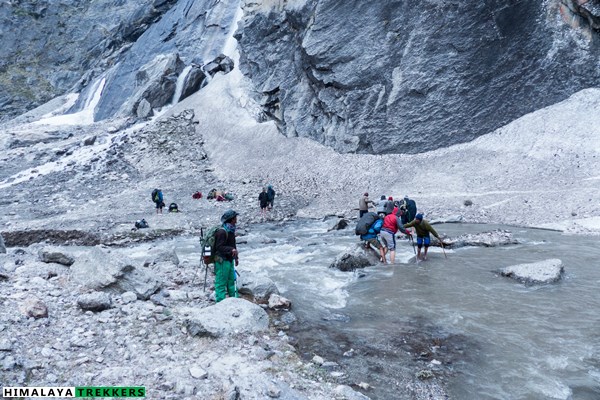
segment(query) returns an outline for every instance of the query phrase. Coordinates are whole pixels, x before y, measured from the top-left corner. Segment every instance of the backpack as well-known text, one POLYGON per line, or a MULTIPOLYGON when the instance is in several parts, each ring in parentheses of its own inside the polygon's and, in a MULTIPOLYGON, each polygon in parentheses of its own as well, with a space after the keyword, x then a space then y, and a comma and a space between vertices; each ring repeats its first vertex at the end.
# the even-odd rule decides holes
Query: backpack
POLYGON ((203 259, 205 264, 207 265, 215 262, 216 251, 215 246, 215 237, 216 233, 219 229, 223 229, 221 225, 217 225, 210 228, 205 234, 201 235, 200 240, 201 250, 203 259))
POLYGON ((368 231, 368 233, 373 233, 377 234, 381 231, 383 224, 384 220, 381 218, 379 218, 372 224, 368 231))
POLYGON ((369 229, 379 217, 377 213, 369 212, 363 215, 359 220, 355 229, 355 235, 363 235, 367 234, 369 229))
POLYGON ((158 189, 154 189, 151 194, 151 199, 153 202, 157 202, 159 201, 158 194, 159 190, 158 189))
POLYGON ((171 203, 169 206, 169 210, 167 211, 172 212, 179 212, 178 207, 176 203, 171 203))
POLYGON ((135 223, 135 227, 139 229, 146 228, 150 227, 149 226, 145 220, 146 219, 141 219, 143 220, 137 220, 135 223))

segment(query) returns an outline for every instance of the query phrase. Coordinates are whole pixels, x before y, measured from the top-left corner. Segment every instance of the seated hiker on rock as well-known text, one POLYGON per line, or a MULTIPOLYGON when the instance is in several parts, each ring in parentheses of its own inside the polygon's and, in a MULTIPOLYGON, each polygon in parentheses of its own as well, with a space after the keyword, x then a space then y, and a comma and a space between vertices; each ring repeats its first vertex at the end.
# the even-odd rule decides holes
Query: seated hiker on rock
POLYGON ((228 294, 231 297, 239 297, 235 282, 235 266, 239 265, 235 234, 238 213, 233 210, 228 210, 221 216, 222 227, 215 232, 215 298, 217 303, 225 299, 228 294))
MULTIPOLYGON (((390 262, 393 264, 395 261, 395 256, 396 240, 395 235, 399 230, 403 233, 409 236, 412 234, 406 230, 405 230, 396 214, 397 209, 392 209, 396 212, 392 212, 385 216, 380 234, 381 239, 384 245, 390 253, 390 262)), ((391 203, 393 204, 393 200, 391 203)))
POLYGON ((417 259, 427 260, 427 256, 428 248, 430 245, 430 233, 434 235, 440 242, 441 246, 444 246, 444 243, 438 234, 428 221, 424 219, 422 213, 418 213, 413 221, 403 225, 404 228, 414 227, 417 235, 417 247, 418 245, 417 259), (421 258, 421 250, 423 246, 425 247, 423 256, 421 258))
POLYGON ((360 239, 364 241, 366 247, 372 246, 379 250, 380 256, 380 260, 382 263, 386 263, 386 249, 380 242, 378 238, 378 234, 379 234, 383 225, 383 218, 379 218, 373 223, 369 229, 366 234, 360 235, 360 239))

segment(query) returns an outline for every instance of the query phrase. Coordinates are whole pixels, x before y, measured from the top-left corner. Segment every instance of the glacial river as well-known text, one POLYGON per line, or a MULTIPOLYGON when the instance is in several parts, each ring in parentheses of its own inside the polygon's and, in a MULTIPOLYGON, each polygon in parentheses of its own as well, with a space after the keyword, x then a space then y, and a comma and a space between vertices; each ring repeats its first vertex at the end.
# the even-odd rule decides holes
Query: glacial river
POLYGON ((336 256, 354 247, 358 240, 353 231, 354 224, 344 230, 327 232, 336 220, 324 221, 292 221, 285 224, 263 224, 253 226, 249 234, 240 239, 240 269, 266 274, 275 281, 282 294, 293 302, 293 312, 298 319, 287 333, 297 340, 301 352, 308 360, 317 355, 339 364, 347 384, 365 382, 372 387, 363 393, 374 399, 415 399, 416 383, 442 386, 451 399, 463 400, 510 399, 560 399, 587 400, 600 399, 600 249, 597 238, 568 236, 558 232, 493 225, 451 224, 435 225, 437 231, 451 236, 501 229, 509 230, 522 244, 492 248, 473 247, 447 251, 447 259, 439 248, 432 248, 428 261, 415 264, 413 249, 408 241, 400 239, 396 265, 380 265, 355 272, 342 272, 328 267, 336 256), (539 261, 550 258, 562 259, 565 270, 563 278, 559 283, 537 286, 528 286, 497 274, 498 269, 515 264, 539 261), (417 382, 416 374, 423 371, 431 372, 433 377, 417 382))

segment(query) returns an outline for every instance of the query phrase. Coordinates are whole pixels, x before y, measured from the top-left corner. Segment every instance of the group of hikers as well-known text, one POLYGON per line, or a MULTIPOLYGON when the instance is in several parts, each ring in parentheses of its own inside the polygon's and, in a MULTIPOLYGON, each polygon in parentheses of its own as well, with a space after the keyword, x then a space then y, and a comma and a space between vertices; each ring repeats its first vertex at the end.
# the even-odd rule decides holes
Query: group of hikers
POLYGON ((376 203, 368 198, 369 194, 365 192, 359 200, 359 219, 355 233, 364 241, 366 246, 371 246, 379 251, 381 263, 387 263, 386 256, 389 251, 390 263, 395 263, 396 245, 396 233, 399 231, 407 236, 411 241, 413 233, 408 228, 414 228, 417 238, 417 260, 426 260, 428 249, 431 243, 430 234, 434 236, 444 245, 442 239, 428 221, 424 219, 422 213, 417 213, 416 202, 406 196, 400 201, 394 201, 393 197, 382 195, 380 201, 376 203), (376 212, 369 212, 369 208, 376 206, 376 212))

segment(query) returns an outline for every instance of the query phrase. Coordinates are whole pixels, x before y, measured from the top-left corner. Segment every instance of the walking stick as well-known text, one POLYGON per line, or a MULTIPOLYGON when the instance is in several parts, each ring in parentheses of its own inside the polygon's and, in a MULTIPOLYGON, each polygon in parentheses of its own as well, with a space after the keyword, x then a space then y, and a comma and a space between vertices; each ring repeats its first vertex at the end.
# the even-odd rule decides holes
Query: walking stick
POLYGON ((414 240, 412 235, 411 233, 410 238, 413 249, 413 251, 416 257, 416 262, 418 265, 419 260, 417 256, 416 250, 415 247, 414 240))
POLYGON ((447 256, 445 252, 444 245, 443 241, 442 240, 438 238, 440 241, 440 245, 443 251, 445 257, 447 260, 447 256))

